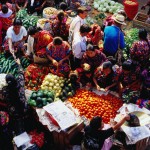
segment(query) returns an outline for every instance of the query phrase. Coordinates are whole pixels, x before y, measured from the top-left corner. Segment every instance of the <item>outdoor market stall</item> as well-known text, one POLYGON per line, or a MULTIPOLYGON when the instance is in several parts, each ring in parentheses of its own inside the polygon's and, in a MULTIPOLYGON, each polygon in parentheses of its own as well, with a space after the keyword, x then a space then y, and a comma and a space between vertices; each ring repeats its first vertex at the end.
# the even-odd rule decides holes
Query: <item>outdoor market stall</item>
MULTIPOLYGON (((140 146, 141 142, 145 137, 149 141, 144 145, 147 146, 150 142, 148 138, 150 135, 150 129, 149 131, 150 123, 150 100, 140 99, 139 96, 139 91, 128 91, 127 93, 123 93, 122 98, 119 98, 118 94, 111 91, 99 91, 94 88, 87 89, 86 87, 82 87, 78 88, 73 84, 69 78, 64 77, 59 74, 59 67, 57 67, 57 74, 52 74, 50 66, 46 63, 36 63, 29 58, 22 56, 20 59, 24 72, 25 80, 25 85, 27 102, 33 112, 32 117, 42 124, 46 130, 52 134, 55 148, 62 150, 66 148, 73 148, 71 141, 76 135, 83 132, 85 125, 88 125, 91 119, 96 116, 101 116, 106 126, 111 127, 112 122, 118 123, 123 114, 133 114, 139 118, 140 122, 140 127, 129 127, 127 121, 121 128, 127 135, 126 141, 128 145, 132 144, 136 144, 138 150, 143 150, 140 146), (136 104, 130 104, 132 100, 136 101, 136 104), (130 103, 128 104, 123 104, 123 102, 130 103)), ((110 17, 121 9, 125 9, 127 15, 129 19, 134 19, 133 22, 127 21, 127 27, 123 27, 125 38, 126 46, 123 50, 123 56, 126 61, 130 56, 129 52, 132 45, 135 41, 139 40, 137 28, 133 28, 132 23, 135 27, 137 22, 136 19, 141 18, 137 14, 138 3, 134 0, 125 0, 123 4, 109 0, 94 0, 94 2, 88 1, 87 4, 92 5, 88 8, 91 9, 89 15, 86 19, 86 23, 90 25, 95 24, 102 26, 106 20, 107 17, 110 17), (131 13, 128 8, 132 8, 135 10, 131 13)), ((17 14, 17 18, 22 19, 24 27, 27 29, 31 26, 36 26, 49 31, 51 30, 50 23, 55 19, 58 10, 52 7, 48 7, 43 10, 42 16, 29 15, 25 9, 20 10, 17 14)), ((2 91, 3 87, 7 86, 5 79, 7 74, 12 74, 16 79, 18 76, 18 72, 19 68, 13 57, 14 56, 6 57, 3 51, 0 55, 0 108, 7 108, 7 105, 2 96, 2 91)), ((67 24, 70 24, 73 19, 77 14, 74 12, 67 16, 67 24)), ((103 41, 101 39, 98 45, 100 51, 103 51, 103 41)), ((115 138, 107 139, 109 144, 112 145, 115 138)), ((41 136, 42 140, 44 135, 32 132, 31 135, 41 136)), ((103 150, 108 146, 106 141, 106 146, 103 150)), ((143 18, 147 19, 147 16, 143 18)))

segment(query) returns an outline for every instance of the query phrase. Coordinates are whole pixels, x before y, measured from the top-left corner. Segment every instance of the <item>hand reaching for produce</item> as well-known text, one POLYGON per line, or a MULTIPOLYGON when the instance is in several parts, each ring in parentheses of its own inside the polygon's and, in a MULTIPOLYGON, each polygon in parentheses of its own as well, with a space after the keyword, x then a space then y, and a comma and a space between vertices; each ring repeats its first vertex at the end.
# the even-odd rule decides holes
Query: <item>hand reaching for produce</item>
POLYGON ((124 118, 126 119, 124 120, 130 120, 130 115, 127 114, 124 118))
POLYGON ((55 60, 52 61, 53 65, 58 66, 58 62, 55 60))
POLYGON ((21 63, 19 58, 18 58, 14 60, 16 61, 16 62, 19 66, 21 63))
POLYGON ((109 87, 106 87, 105 89, 106 93, 109 89, 109 87))
POLYGON ((98 85, 96 85, 97 90, 101 90, 100 86, 98 85))
POLYGON ((15 60, 16 58, 16 57, 14 53, 14 50, 10 50, 11 53, 14 58, 15 60))

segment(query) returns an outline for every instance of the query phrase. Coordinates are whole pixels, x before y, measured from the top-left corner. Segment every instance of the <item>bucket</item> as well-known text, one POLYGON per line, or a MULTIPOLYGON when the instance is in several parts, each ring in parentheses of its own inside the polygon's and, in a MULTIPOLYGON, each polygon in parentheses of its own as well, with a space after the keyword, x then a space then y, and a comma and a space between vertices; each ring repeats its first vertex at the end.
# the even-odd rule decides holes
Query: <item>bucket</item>
POLYGON ((137 1, 135 0, 129 0, 131 1, 124 0, 123 5, 124 3, 124 9, 126 13, 128 18, 132 20, 133 20, 136 15, 138 11, 138 7, 139 5, 137 1))

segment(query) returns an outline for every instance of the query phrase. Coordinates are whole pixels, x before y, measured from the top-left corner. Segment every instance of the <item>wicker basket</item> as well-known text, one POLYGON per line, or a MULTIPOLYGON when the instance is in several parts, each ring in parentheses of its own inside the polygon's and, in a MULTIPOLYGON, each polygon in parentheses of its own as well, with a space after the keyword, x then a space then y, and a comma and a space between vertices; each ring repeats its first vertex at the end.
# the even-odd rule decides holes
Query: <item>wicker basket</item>
POLYGON ((133 27, 142 28, 146 29, 149 33, 150 31, 150 24, 146 23, 146 21, 148 17, 149 16, 140 12, 138 12, 133 21, 133 27))

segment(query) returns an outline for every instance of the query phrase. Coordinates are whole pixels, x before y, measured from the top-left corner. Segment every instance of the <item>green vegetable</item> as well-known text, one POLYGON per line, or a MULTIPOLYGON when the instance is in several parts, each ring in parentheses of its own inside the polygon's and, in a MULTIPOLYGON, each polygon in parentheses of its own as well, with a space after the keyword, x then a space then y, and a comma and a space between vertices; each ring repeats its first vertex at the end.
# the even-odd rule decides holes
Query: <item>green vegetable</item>
POLYGON ((132 45, 135 41, 139 40, 138 35, 139 30, 137 28, 133 28, 129 30, 126 30, 125 33, 125 40, 126 46, 123 50, 123 55, 125 59, 128 59, 130 56, 130 52, 129 52, 132 45))

